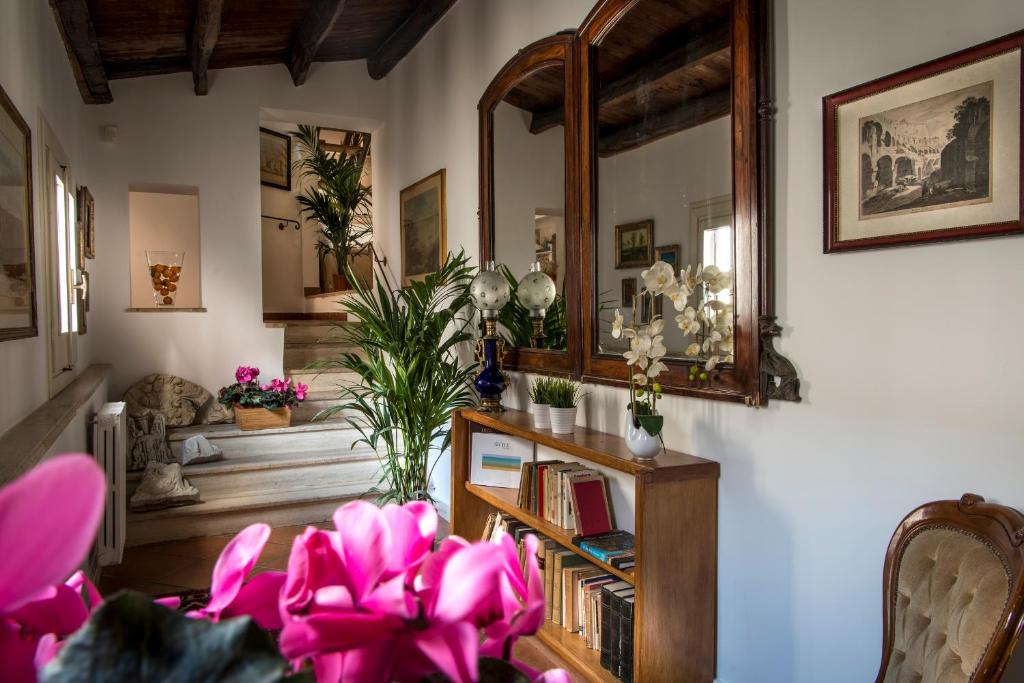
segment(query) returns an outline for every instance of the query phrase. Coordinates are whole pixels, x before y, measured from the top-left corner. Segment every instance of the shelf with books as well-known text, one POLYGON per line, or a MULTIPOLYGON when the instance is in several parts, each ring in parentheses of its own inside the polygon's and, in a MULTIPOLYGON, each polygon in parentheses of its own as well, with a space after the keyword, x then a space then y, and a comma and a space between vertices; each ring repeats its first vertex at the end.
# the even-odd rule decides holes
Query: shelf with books
POLYGON ((534 429, 529 414, 512 410, 498 414, 462 409, 452 413, 452 533, 467 538, 481 538, 490 517, 498 511, 531 528, 608 573, 630 583, 635 593, 630 599, 632 676, 617 678, 601 666, 601 657, 575 634, 554 623, 546 623, 536 640, 585 674, 588 681, 607 683, 617 680, 711 683, 715 678, 716 660, 718 463, 678 452, 664 452, 651 461, 635 461, 621 437, 578 427, 572 435, 553 435, 550 431, 534 429), (613 470, 619 485, 629 488, 627 509, 616 509, 619 520, 632 519, 635 545, 635 568, 620 571, 586 553, 572 543, 573 533, 519 506, 519 489, 473 485, 470 480, 472 435, 482 430, 520 437, 558 453, 540 453, 538 457, 586 462, 613 470))
POLYGON ((572 542, 572 535, 566 530, 550 523, 530 513, 517 505, 518 492, 513 489, 483 486, 465 482, 465 488, 472 494, 500 511, 512 516, 535 529, 540 533, 550 538, 566 548, 575 552, 602 569, 632 583, 634 579, 634 571, 617 569, 582 550, 572 542))

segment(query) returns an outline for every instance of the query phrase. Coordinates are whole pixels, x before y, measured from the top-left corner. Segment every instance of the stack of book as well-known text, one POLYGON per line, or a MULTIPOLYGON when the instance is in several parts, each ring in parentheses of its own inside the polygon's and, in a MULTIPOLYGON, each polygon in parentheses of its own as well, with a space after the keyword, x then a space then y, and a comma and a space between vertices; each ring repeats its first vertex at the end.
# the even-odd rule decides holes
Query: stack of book
POLYGON ((518 505, 548 522, 575 534, 588 535, 610 531, 613 527, 611 509, 607 492, 607 481, 603 474, 580 463, 550 460, 524 463, 521 470, 518 505))
POLYGON ((634 589, 632 584, 606 572, 575 552, 564 547, 525 524, 507 515, 495 512, 488 519, 484 534, 486 540, 497 541, 502 531, 513 537, 519 549, 520 561, 525 565, 524 535, 532 533, 539 538, 538 561, 545 581, 546 619, 552 625, 578 635, 588 648, 599 651, 601 665, 625 683, 631 683, 633 671, 633 611, 634 589))
POLYGON ((573 537, 573 543, 586 553, 618 569, 625 570, 635 568, 635 535, 625 531, 618 530, 589 537, 573 537))

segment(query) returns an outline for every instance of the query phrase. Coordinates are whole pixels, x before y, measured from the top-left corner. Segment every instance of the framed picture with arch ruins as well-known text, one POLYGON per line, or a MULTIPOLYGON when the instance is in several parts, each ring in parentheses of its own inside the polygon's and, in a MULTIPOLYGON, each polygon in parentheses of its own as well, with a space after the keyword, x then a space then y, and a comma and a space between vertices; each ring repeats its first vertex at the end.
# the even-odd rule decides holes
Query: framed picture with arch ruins
POLYGON ((823 98, 825 183, 824 252, 831 252, 1000 235, 1024 232, 1024 151, 1020 142, 1024 123, 1024 92, 1022 88, 1024 35, 1021 31, 823 98))

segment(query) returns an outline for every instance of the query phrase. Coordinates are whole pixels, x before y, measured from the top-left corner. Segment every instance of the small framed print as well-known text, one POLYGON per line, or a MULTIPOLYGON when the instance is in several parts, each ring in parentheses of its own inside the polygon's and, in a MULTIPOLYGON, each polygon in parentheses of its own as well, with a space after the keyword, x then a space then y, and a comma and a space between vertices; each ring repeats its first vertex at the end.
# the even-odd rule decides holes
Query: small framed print
POLYGON ((624 308, 632 308, 634 304, 634 299, 638 290, 636 277, 630 277, 628 278, 623 278, 621 282, 621 306, 624 308))
POLYGON ((281 133, 260 127, 260 176, 261 184, 271 187, 286 190, 291 190, 291 137, 281 133))
MULTIPOLYGON (((96 255, 95 234, 95 203, 90 191, 86 186, 80 186, 77 190, 77 196, 76 201, 78 217, 79 242, 81 254, 81 258, 95 259, 96 255)), ((84 267, 84 263, 80 263, 80 267, 84 267)))
POLYGON ((401 275, 403 287, 415 280, 420 280, 439 270, 446 257, 446 220, 445 169, 442 169, 400 191, 400 217, 401 275))
POLYGON ((671 266, 674 272, 679 270, 679 264, 680 244, 672 244, 660 246, 655 248, 655 253, 654 260, 664 262, 671 266))
POLYGON ((824 249, 825 253, 1024 232, 1024 154, 1020 140, 1024 124, 1024 93, 1022 89, 1024 30, 823 98, 825 182, 824 249))
POLYGON ((653 235, 654 223, 652 219, 634 223, 615 225, 615 268, 619 269, 649 267, 654 261, 653 235))

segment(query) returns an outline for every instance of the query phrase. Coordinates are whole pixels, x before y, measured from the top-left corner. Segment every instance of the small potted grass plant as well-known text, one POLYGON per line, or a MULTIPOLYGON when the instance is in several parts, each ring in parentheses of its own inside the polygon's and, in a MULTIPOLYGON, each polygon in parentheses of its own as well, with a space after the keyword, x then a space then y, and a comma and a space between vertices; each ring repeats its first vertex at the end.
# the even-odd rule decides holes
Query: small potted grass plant
POLYGON ((533 381, 530 389, 531 411, 533 415, 534 427, 538 429, 551 429, 550 408, 548 395, 551 378, 539 377, 533 381))
POLYGON ((579 385, 569 380, 556 378, 549 380, 546 396, 548 400, 551 426, 551 432, 559 434, 570 434, 574 432, 578 406, 584 396, 579 385))
POLYGON ((308 386, 300 382, 293 386, 291 379, 274 379, 269 383, 258 382, 260 371, 257 367, 239 366, 235 372, 236 383, 223 388, 219 391, 218 400, 221 404, 234 410, 235 420, 241 430, 245 431, 289 427, 291 422, 291 408, 304 400, 308 391, 308 386))

